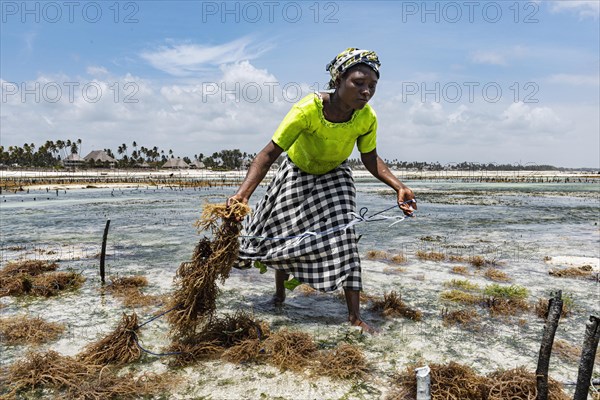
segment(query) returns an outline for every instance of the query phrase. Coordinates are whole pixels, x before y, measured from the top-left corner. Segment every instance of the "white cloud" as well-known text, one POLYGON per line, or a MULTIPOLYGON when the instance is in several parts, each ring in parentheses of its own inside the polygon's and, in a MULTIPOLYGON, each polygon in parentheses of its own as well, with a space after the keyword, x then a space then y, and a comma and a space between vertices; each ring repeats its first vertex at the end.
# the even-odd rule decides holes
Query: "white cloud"
POLYGON ((533 133, 540 135, 555 134, 562 133, 569 129, 565 121, 561 120, 551 108, 547 107, 531 107, 521 102, 517 102, 510 105, 502 114, 502 121, 500 126, 506 128, 506 131, 512 130, 516 133, 524 132, 533 133))
POLYGON ((425 103, 416 103, 411 106, 409 110, 409 114, 413 123, 419 125, 434 126, 444 124, 446 120, 443 109, 440 103, 432 102, 427 102, 425 103))
POLYGON ((582 19, 589 18, 598 19, 600 15, 600 1, 596 0, 561 0, 557 1, 550 1, 550 7, 551 11, 556 13, 561 12, 571 12, 575 13, 582 19))
POLYGON ((255 45, 248 36, 241 38, 224 44, 211 46, 189 43, 172 44, 167 46, 160 46, 157 50, 141 52, 140 56, 154 67, 167 73, 176 76, 189 76, 212 69, 219 65, 238 62, 244 60, 252 60, 259 56, 269 49, 269 44, 255 45))

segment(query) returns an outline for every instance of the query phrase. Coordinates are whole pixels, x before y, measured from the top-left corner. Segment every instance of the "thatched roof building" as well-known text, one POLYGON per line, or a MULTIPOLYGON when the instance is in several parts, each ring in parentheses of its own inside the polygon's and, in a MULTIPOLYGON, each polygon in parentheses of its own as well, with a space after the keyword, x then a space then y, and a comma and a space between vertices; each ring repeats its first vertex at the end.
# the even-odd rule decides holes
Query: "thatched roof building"
POLYGON ((182 159, 178 157, 179 158, 172 158, 168 160, 165 164, 163 164, 162 168, 184 169, 186 169, 190 168, 189 164, 188 164, 182 159))
POLYGON ((71 153, 70 155, 65 158, 62 162, 63 166, 66 168, 75 168, 81 166, 85 164, 85 160, 78 155, 80 154, 75 153, 71 153))
POLYGON ((103 150, 96 150, 91 152, 83 158, 88 163, 91 159, 92 160, 96 163, 108 163, 113 168, 117 161, 103 150))

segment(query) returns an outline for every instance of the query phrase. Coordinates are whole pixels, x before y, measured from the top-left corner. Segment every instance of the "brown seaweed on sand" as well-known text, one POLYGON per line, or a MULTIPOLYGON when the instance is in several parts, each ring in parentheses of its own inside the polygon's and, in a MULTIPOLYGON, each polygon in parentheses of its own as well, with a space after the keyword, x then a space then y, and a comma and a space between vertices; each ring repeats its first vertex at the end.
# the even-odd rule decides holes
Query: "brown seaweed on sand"
POLYGON ((403 302, 400 295, 396 291, 392 291, 384 295, 383 299, 375 300, 372 305, 372 310, 381 312, 385 317, 396 317, 401 316, 416 321, 420 321, 422 318, 422 312, 411 308, 403 302))
POLYGON ((86 279, 81 274, 73 272, 53 272, 39 275, 32 278, 31 283, 31 288, 28 292, 29 294, 47 297, 55 296, 59 294, 60 292, 79 288, 86 279))
MULTIPOLYGON (((536 373, 532 372, 528 372, 523 366, 505 371, 497 371, 488 375, 488 400, 502 400, 506 399, 523 400, 535 400, 537 397, 536 373)), ((570 398, 563 392, 561 384, 552 378, 548 378, 548 400, 569 400, 570 398)))
POLYGON ((48 394, 52 394, 54 398, 103 400, 108 399, 138 399, 166 392, 168 388, 177 383, 177 379, 171 376, 146 373, 140 376, 134 376, 132 372, 118 376, 116 370, 101 365, 84 363, 71 357, 61 355, 53 350, 45 353, 28 353, 25 358, 12 364, 0 378, 0 394, 6 398, 13 398, 25 391, 48 394))
POLYGON ((35 317, 31 318, 23 315, 19 316, 14 316, 0 319, 0 342, 9 345, 22 345, 27 344, 36 345, 46 343, 57 339, 63 332, 65 328, 64 324, 48 322, 39 317, 35 317))
POLYGON ((126 276, 124 277, 111 277, 111 281, 105 288, 105 290, 121 300, 126 307, 132 307, 158 305, 164 303, 163 296, 157 295, 152 295, 144 294, 140 289, 148 285, 148 279, 142 276, 126 276))
POLYGON ((168 315, 172 335, 179 339, 194 335, 200 323, 205 322, 207 318, 213 315, 216 309, 215 303, 219 292, 217 281, 224 282, 228 277, 231 269, 238 256, 239 246, 238 237, 243 217, 249 213, 250 209, 246 204, 234 202, 228 207, 223 204, 206 204, 200 219, 195 225, 201 230, 210 229, 213 233, 213 240, 201 239, 194 251, 192 262, 182 263, 176 274, 176 289, 169 302, 169 308, 175 308, 168 315), (218 225, 219 220, 223 221, 218 225))
POLYGON ((358 347, 347 343, 343 343, 331 350, 322 351, 317 358, 318 364, 313 370, 313 373, 318 376, 326 375, 333 378, 342 379, 359 379, 365 376, 369 369, 366 358, 363 353, 358 347))
MULTIPOLYGON (((235 313, 226 315, 220 318, 214 317, 203 326, 203 329, 192 336, 188 336, 177 341, 168 348, 169 352, 178 352, 175 362, 176 365, 187 365, 195 361, 216 356, 222 354, 225 350, 237 346, 246 341, 255 341, 259 342, 269 336, 269 328, 267 324, 261 321, 255 319, 250 315, 242 311, 239 311, 235 313)), ((232 361, 237 361, 235 356, 231 356, 232 361)), ((233 350, 234 353, 240 349, 233 350)))
MULTIPOLYGON (((469 367, 451 361, 448 365, 431 364, 431 384, 430 388, 432 400, 504 400, 508 399, 521 400, 535 400, 537 394, 535 373, 529 372, 523 367, 516 368, 508 371, 496 371, 486 376, 479 375, 469 367)), ((416 396, 416 384, 415 367, 411 366, 394 378, 397 386, 387 398, 387 400, 413 400, 416 396)), ((568 398, 557 381, 549 378, 549 400, 567 400, 568 398)))
POLYGON ((103 338, 86 346, 81 353, 78 354, 78 359, 85 363, 90 364, 106 365, 107 364, 122 365, 139 359, 141 355, 141 351, 137 343, 138 316, 134 313, 129 316, 124 313, 121 321, 115 330, 103 338))
POLYGON ((33 278, 46 272, 54 271, 58 268, 58 264, 40 260, 20 260, 18 261, 9 261, 5 267, 0 272, 0 297, 5 296, 17 296, 31 293, 33 286, 33 278))
POLYGON ((304 370, 314 359, 317 352, 317 347, 311 336, 307 333, 290 331, 285 328, 270 335, 268 339, 264 342, 264 348, 266 353, 269 358, 269 362, 282 370, 289 370, 297 372, 304 370))
MULTIPOLYGON (((438 364, 431 364, 431 384, 430 388, 432 400, 448 400, 452 399, 471 400, 480 400, 485 399, 486 387, 486 378, 478 375, 470 367, 453 362, 446 365, 438 364)), ((397 375, 394 379, 399 386, 391 395, 386 398, 389 400, 414 400, 416 397, 416 381, 415 366, 410 366, 403 372, 397 375)))

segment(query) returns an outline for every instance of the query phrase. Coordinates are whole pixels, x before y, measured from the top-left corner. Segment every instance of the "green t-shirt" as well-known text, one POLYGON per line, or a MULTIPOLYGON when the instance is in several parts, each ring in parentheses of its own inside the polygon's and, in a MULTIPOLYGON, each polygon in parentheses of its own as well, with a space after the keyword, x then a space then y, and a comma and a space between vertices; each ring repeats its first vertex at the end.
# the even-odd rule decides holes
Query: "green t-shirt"
POLYGON ((323 105, 321 97, 318 93, 311 93, 295 104, 285 117, 271 139, 286 152, 295 165, 305 172, 317 175, 325 174, 338 166, 350 156, 356 142, 358 150, 362 153, 368 153, 376 148, 377 117, 374 111, 368 104, 361 110, 355 110, 350 120, 346 122, 338 123, 327 121, 323 114, 323 105))

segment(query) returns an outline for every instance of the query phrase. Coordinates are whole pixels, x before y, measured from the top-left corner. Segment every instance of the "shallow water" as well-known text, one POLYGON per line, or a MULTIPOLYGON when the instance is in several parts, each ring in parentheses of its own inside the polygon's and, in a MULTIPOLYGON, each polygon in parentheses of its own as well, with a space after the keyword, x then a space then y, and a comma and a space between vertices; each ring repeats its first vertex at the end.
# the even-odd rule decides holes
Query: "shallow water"
MULTIPOLYGON (((484 311, 480 331, 442 326, 441 310, 458 306, 439 301, 446 281, 466 278, 452 273, 451 267, 462 264, 419 260, 415 255, 419 250, 440 252, 448 255, 481 256, 499 263, 499 268, 513 279, 510 283, 527 287, 531 303, 557 289, 572 298, 576 307, 573 315, 561 321, 556 337, 580 346, 589 314, 600 315, 600 284, 592 280, 550 277, 547 270, 558 266, 547 263, 545 257, 586 257, 597 269, 600 256, 600 184, 487 184, 418 181, 409 184, 417 194, 419 209, 416 218, 407 219, 390 227, 390 220, 356 225, 363 262, 363 284, 366 293, 379 296, 396 289, 407 303, 425 314, 422 322, 383 318, 365 307, 363 316, 383 331, 379 336, 356 338, 374 365, 376 378, 363 389, 340 383, 322 392, 307 383, 298 382, 291 374, 273 374, 271 366, 234 368, 230 364, 211 362, 184 371, 194 380, 179 395, 242 398, 250 387, 255 398, 261 393, 290 399, 315 396, 377 398, 386 391, 388 376, 411 361, 443 362, 458 361, 472 366, 481 373, 523 365, 535 371, 543 322, 531 313, 503 319, 490 319, 484 311), (409 260, 401 267, 365 258, 368 249, 404 254, 409 260), (233 385, 218 389, 219 375, 251 383, 240 388, 233 385), (289 392, 280 392, 283 382, 289 392), (196 374, 206 376, 199 383, 196 374)), ((98 255, 106 219, 111 219, 107 252, 107 276, 144 274, 150 283, 147 293, 157 294, 170 292, 174 275, 180 263, 189 259, 199 236, 193 226, 205 201, 220 202, 233 192, 232 188, 174 190, 170 189, 125 188, 70 190, 55 192, 43 190, 0 196, 0 267, 16 258, 60 259, 60 270, 78 270, 88 279, 80 290, 49 299, 21 298, 0 298, 2 316, 27 313, 67 324, 67 330, 60 340, 44 347, 75 355, 85 345, 112 330, 125 310, 118 300, 99 292, 98 255)), ((219 310, 253 309, 258 318, 268 320, 275 329, 284 326, 309 332, 325 344, 347 339, 356 333, 345 324, 345 304, 335 295, 290 293, 286 307, 276 311, 260 305, 272 293, 272 272, 260 276, 257 270, 233 271, 219 299, 219 310)), ((394 197, 379 183, 358 183, 357 207, 368 207, 367 216, 394 205, 394 197)), ((144 345, 156 351, 169 344, 166 322, 160 319, 143 328, 144 345)), ((575 381, 578 366, 553 357, 550 374, 562 381, 575 381)), ((24 346, 3 346, 0 353, 0 365, 8 365, 27 351, 24 346)), ((164 370, 163 360, 149 357, 138 368, 164 370)), ((482 286, 492 283, 471 267, 468 279, 482 286)), ((151 316, 157 308, 136 310, 143 321, 151 316)), ((253 199, 259 199, 265 188, 260 186, 253 199)), ((383 215, 399 216, 395 209, 383 215)))

